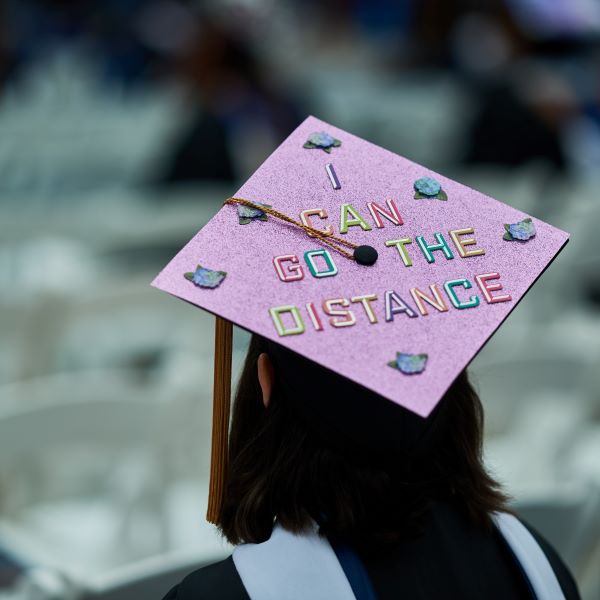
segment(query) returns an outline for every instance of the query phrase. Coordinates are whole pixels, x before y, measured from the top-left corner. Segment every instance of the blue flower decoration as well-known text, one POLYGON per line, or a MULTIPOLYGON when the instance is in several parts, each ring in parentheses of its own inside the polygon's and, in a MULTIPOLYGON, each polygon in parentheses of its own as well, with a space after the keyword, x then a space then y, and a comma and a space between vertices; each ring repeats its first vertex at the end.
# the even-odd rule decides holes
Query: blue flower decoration
POLYGON ((397 352, 395 361, 389 361, 387 365, 398 370, 405 374, 417 374, 422 373, 425 369, 428 358, 428 355, 424 353, 420 354, 416 354, 397 352))
POLYGON ((226 276, 226 272, 213 270, 197 265, 195 272, 185 272, 184 277, 198 287, 207 288, 215 288, 219 286, 226 276))
MULTIPOLYGON (((238 204, 237 208, 239 224, 247 224, 255 220, 266 221, 268 220, 267 214, 263 211, 257 208, 247 206, 238 204)), ((271 208, 271 205, 269 205, 258 203, 254 203, 267 208, 271 208)))
POLYGON ((430 198, 434 198, 445 201, 447 200, 447 194, 443 191, 440 183, 432 177, 424 177, 414 181, 414 188, 415 192, 414 199, 430 198))
POLYGON ((317 148, 322 149, 328 153, 331 153, 331 148, 341 146, 341 141, 336 139, 328 133, 320 131, 322 132, 315 132, 310 135, 308 139, 302 147, 310 149, 317 148))
POLYGON ((527 241, 536 235, 536 228, 531 218, 527 218, 517 223, 504 225, 505 233, 503 239, 510 241, 527 241))

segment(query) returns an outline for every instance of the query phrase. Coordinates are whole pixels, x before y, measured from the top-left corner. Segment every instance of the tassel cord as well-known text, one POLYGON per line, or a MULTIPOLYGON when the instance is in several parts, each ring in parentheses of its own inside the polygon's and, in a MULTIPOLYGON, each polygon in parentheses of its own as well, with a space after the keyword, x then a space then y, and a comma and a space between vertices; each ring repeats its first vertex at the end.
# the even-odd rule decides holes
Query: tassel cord
POLYGON ((358 245, 332 234, 328 234, 318 229, 311 227, 293 219, 287 215, 272 208, 261 205, 242 198, 230 197, 223 204, 238 204, 259 210, 285 222, 293 225, 301 229, 312 236, 318 238, 321 242, 349 259, 354 260, 354 255, 339 246, 344 246, 349 248, 356 249, 358 245))

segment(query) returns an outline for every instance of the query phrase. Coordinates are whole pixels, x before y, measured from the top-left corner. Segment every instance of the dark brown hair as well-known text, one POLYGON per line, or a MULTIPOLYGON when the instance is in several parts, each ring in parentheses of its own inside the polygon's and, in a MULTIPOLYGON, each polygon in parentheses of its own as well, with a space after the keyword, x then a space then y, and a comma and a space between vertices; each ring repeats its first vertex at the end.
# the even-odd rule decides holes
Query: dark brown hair
MULTIPOLYGON (((369 394, 370 407, 376 399, 401 419, 421 422, 405 429, 419 431, 415 448, 401 446, 397 452, 369 451, 319 417, 310 418, 310 411, 301 408, 289 386, 281 385, 282 373, 276 364, 275 382, 269 407, 265 409, 257 374, 257 359, 262 352, 273 354, 274 344, 254 335, 250 344, 234 402, 229 449, 229 463, 224 504, 218 525, 230 543, 261 542, 269 538, 275 517, 287 530, 302 531, 315 518, 326 534, 366 550, 372 550, 419 534, 432 502, 446 501, 465 511, 471 521, 484 527, 491 527, 490 512, 506 509, 507 497, 501 492, 499 484, 487 473, 482 462, 483 409, 465 371, 460 374, 430 417, 424 421, 355 384, 342 380, 363 398, 369 394)), ((316 390, 326 378, 343 378, 288 352, 284 360, 287 367, 295 368, 296 359, 304 361, 302 378, 310 377, 316 390)), ((309 406, 326 405, 328 398, 312 398, 309 406)))

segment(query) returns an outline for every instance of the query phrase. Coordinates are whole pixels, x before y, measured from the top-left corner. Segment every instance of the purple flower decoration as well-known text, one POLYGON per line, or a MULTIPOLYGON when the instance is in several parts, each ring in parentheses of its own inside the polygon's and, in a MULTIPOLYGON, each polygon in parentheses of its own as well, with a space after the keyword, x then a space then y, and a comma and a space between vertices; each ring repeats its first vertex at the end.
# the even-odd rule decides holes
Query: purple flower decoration
POLYGON ((207 288, 215 288, 219 286, 226 276, 226 272, 213 270, 197 265, 195 272, 185 272, 184 277, 198 287, 207 288))
MULTIPOLYGON (((247 224, 255 220, 266 221, 269 219, 266 213, 260 209, 240 204, 238 204, 237 208, 239 224, 247 224)), ((267 208, 271 208, 271 205, 264 204, 260 203, 254 203, 260 206, 267 208)))
POLYGON ((326 132, 314 132, 309 137, 302 147, 310 149, 317 148, 323 149, 326 153, 331 153, 331 148, 341 146, 341 141, 336 139, 326 132))
POLYGON ((428 355, 424 353, 420 354, 416 354, 397 352, 395 361, 389 361, 387 365, 398 370, 405 374, 417 374, 422 373, 425 369, 428 358, 428 355))
POLYGON ((443 191, 440 183, 435 179, 431 177, 422 177, 414 182, 414 188, 415 192, 414 199, 430 198, 434 198, 445 201, 447 200, 447 194, 443 191))
POLYGON ((531 218, 527 218, 517 223, 511 224, 504 224, 505 232, 503 239, 510 241, 527 241, 536 235, 536 231, 535 226, 531 218))

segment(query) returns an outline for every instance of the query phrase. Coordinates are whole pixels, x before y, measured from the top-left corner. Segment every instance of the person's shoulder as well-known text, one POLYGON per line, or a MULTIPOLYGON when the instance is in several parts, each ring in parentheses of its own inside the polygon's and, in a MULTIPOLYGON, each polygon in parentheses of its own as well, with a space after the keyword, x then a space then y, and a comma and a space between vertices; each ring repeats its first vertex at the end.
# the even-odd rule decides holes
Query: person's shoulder
POLYGON ((552 545, 544 538, 542 534, 527 522, 521 518, 519 519, 528 530, 541 548, 549 562, 557 578, 566 600, 580 600, 580 596, 577 585, 573 576, 569 569, 552 545))
POLYGON ((235 567, 231 556, 226 559, 197 569, 188 575, 165 596, 162 600, 200 600, 218 598, 222 600, 250 600, 235 567))
MULTIPOLYGON (((463 547, 476 548, 483 555, 485 547, 489 547, 491 540, 503 540, 502 536, 497 528, 488 533, 470 522, 465 513, 448 503, 441 502, 433 504, 432 511, 437 530, 445 532, 444 537, 455 540, 459 546, 462 542, 463 547)), ((528 530, 542 550, 555 574, 566 600, 580 600, 580 594, 573 575, 552 544, 538 531, 520 516, 516 516, 519 520, 528 530)), ((504 545, 506 549, 506 541, 504 545)))

